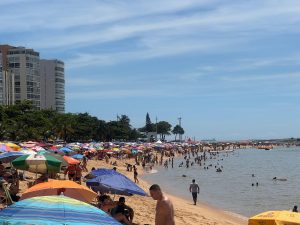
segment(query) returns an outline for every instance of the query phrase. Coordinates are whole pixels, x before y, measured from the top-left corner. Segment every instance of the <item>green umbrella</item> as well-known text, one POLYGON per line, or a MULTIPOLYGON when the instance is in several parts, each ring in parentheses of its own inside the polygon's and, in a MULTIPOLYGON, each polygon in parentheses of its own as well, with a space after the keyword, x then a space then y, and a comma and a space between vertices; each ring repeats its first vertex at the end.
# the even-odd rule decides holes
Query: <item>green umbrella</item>
POLYGON ((57 173, 60 171, 60 167, 62 162, 51 156, 47 155, 33 154, 35 155, 27 155, 21 156, 16 159, 12 162, 12 164, 15 168, 32 172, 39 173, 57 173))
POLYGON ((67 167, 69 165, 65 159, 63 158, 64 157, 56 153, 48 152, 44 154, 52 157, 53 157, 58 160, 62 162, 61 165, 62 166, 66 166, 67 167))

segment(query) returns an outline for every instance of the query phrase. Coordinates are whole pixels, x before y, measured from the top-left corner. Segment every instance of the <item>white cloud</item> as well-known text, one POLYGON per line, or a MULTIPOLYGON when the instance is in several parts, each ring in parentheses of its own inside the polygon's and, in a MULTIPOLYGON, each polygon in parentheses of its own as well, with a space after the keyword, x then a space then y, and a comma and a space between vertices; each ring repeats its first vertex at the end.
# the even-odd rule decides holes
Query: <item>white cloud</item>
POLYGON ((86 53, 82 54, 78 54, 73 58, 69 59, 65 64, 70 68, 74 68, 92 66, 114 65, 114 64, 126 62, 131 61, 138 61, 147 59, 160 58, 162 57, 179 55, 194 52, 200 52, 205 53, 217 51, 221 48, 225 49, 229 49, 238 41, 225 40, 214 43, 212 42, 204 41, 200 42, 196 40, 189 40, 189 39, 173 41, 165 39, 163 40, 161 40, 152 45, 148 43, 144 48, 140 48, 136 50, 121 51, 114 53, 98 53, 90 54, 86 53))
MULTIPOLYGON (((5 4, 8 5, 10 1, 11 8, 14 8, 14 14, 10 14, 9 10, 3 11, 0 17, 5 17, 6 19, 14 22, 14 26, 9 26, 10 30, 19 32, 28 30, 31 27, 42 29, 69 29, 75 27, 96 25, 131 19, 159 14, 172 13, 181 10, 193 9, 195 7, 203 6, 217 2, 214 0, 203 0, 199 1, 195 0, 187 0, 183 1, 179 0, 166 0, 162 1, 158 0, 147 1, 149 0, 129 1, 99 1, 91 0, 87 3, 80 0, 66 0, 62 1, 58 0, 54 1, 39 1, 27 4, 27 1, 21 0, 9 1, 5 0, 5 4), (23 23, 25 18, 29 23, 23 23), (23 5, 17 4, 14 3, 23 3, 23 5), (36 19, 38 15, 40 19, 36 19)), ((3 28, 8 28, 6 24, 1 24, 3 28)))
MULTIPOLYGON (((0 23, 3 33, 15 31, 17 32, 24 31, 22 38, 26 40, 26 44, 38 49, 53 48, 59 49, 68 48, 76 49, 85 46, 85 50, 81 54, 88 55, 91 48, 98 48, 109 42, 113 42, 133 38, 137 39, 136 44, 131 51, 140 51, 140 48, 158 48, 162 42, 166 45, 179 42, 185 42, 186 50, 193 51, 192 45, 196 42, 212 45, 230 39, 238 44, 239 40, 250 41, 266 35, 270 36, 274 33, 293 32, 299 31, 298 26, 300 19, 300 5, 291 0, 283 2, 271 1, 232 2, 228 1, 201 1, 191 0, 187 1, 173 0, 162 1, 156 0, 154 1, 120 1, 108 2, 91 1, 87 4, 81 1, 61 1, 57 4, 43 1, 23 7, 33 7, 34 10, 27 10, 22 7, 12 14, 7 10, 0 15, 0 23), (30 31, 29 36, 25 34, 30 31)), ((112 59, 105 57, 99 59, 105 63, 112 59)), ((178 55, 178 50, 172 52, 178 55)))

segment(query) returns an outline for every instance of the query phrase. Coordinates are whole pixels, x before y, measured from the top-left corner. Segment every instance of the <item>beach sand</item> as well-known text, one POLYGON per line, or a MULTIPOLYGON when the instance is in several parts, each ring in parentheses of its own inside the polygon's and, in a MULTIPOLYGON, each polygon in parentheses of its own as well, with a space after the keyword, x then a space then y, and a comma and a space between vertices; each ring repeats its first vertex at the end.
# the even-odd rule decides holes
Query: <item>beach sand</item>
MULTIPOLYGON (((177 225, 247 225, 247 218, 239 215, 223 211, 202 203, 200 202, 197 206, 193 205, 192 200, 188 201, 168 194, 167 189, 162 191, 170 198, 173 203, 175 211, 175 220, 177 225)), ((145 197, 134 195, 135 196, 126 197, 126 204, 133 208, 135 213, 134 220, 133 222, 136 224, 149 224, 153 225, 155 217, 155 210, 156 202, 150 197, 145 197)), ((133 171, 131 172, 126 171, 125 163, 129 163, 134 164, 132 160, 127 159, 119 160, 112 159, 113 161, 117 161, 118 166, 116 166, 118 172, 122 173, 128 177, 133 180, 133 171)), ((108 164, 103 161, 93 160, 89 160, 87 168, 90 171, 92 167, 99 168, 108 168, 112 169, 114 167, 110 164, 108 164)), ((139 180, 139 186, 149 193, 150 184, 142 180, 138 176, 139 180)), ((22 193, 28 188, 26 181, 20 181, 20 193, 22 193)), ((143 172, 142 167, 138 166, 138 172, 140 176, 143 172)), ((29 176, 34 177, 34 175, 26 171, 26 175, 29 176)), ((112 196, 116 202, 118 200, 119 196, 112 196)), ((63 175, 60 176, 63 178, 63 175)))

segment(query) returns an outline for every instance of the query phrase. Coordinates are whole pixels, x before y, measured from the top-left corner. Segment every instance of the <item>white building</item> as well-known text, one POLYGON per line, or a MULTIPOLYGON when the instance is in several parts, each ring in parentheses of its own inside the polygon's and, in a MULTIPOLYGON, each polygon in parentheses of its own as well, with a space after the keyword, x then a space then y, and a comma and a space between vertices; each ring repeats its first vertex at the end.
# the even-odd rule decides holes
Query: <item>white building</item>
POLYGON ((40 60, 40 64, 41 86, 41 109, 50 109, 55 110, 59 112, 65 112, 65 89, 64 68, 64 64, 62 61, 54 59, 56 60, 40 60))
POLYGON ((14 80, 14 101, 17 102, 24 100, 28 100, 32 101, 33 105, 36 109, 40 109, 40 74, 39 53, 31 49, 27 49, 23 47, 11 47, 8 51, 6 57, 7 57, 8 69, 7 68, 8 74, 9 80, 12 79, 14 80), (9 75, 14 74, 11 76, 9 75))

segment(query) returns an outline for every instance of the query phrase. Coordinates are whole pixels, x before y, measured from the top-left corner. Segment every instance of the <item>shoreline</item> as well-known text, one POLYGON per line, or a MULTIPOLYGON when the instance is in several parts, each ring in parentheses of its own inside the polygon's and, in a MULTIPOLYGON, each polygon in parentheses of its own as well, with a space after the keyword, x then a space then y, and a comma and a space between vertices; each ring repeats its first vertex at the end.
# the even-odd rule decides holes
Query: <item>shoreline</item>
MULTIPOLYGON (((189 223, 187 220, 182 223, 179 220, 178 222, 176 212, 177 210, 182 211, 182 208, 191 209, 191 214, 197 214, 201 217, 201 221, 198 221, 202 224, 206 224, 208 225, 213 224, 240 225, 244 225, 248 224, 248 218, 240 214, 222 209, 203 202, 198 200, 197 205, 193 205, 192 198, 189 200, 183 197, 177 196, 165 190, 161 190, 172 200, 175 211, 175 218, 176 224, 185 224, 186 225, 191 224, 196 224, 195 222, 189 223)), ((143 179, 138 179, 149 187, 151 186, 148 182, 142 178, 143 179)), ((145 175, 144 170, 141 175, 145 175)), ((147 191, 149 190, 144 190, 147 191)))
MULTIPOLYGON (((229 213, 201 202, 195 206, 192 202, 168 193, 168 190, 162 190, 171 200, 173 204, 175 213, 175 219, 176 225, 193 225, 197 224, 210 225, 247 225, 247 218, 242 218, 230 212, 229 213)), ((132 196, 126 197, 126 204, 127 204, 134 209, 135 214, 133 222, 137 225, 142 225, 146 224, 155 225, 155 212, 156 202, 149 196, 142 196, 134 195, 132 196)), ((132 165, 135 159, 114 159, 110 161, 117 161, 117 171, 125 175, 133 181, 133 171, 129 172, 126 169, 126 163, 131 163, 132 165)), ((105 168, 112 169, 114 166, 102 160, 89 160, 87 164, 88 171, 90 171, 92 167, 99 168, 105 168)), ((144 172, 143 167, 137 166, 139 175, 138 177, 139 181, 138 185, 149 194, 149 188, 151 185, 141 177, 144 172)), ((28 179, 20 182, 20 195, 29 188, 27 186, 28 179)), ((116 195, 111 195, 116 202, 120 196, 116 195)), ((29 171, 27 175, 34 176, 29 171)), ((83 176, 87 173, 84 171, 83 176)), ((86 186, 85 182, 81 183, 86 186)))

